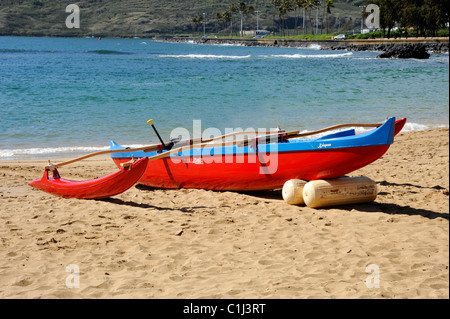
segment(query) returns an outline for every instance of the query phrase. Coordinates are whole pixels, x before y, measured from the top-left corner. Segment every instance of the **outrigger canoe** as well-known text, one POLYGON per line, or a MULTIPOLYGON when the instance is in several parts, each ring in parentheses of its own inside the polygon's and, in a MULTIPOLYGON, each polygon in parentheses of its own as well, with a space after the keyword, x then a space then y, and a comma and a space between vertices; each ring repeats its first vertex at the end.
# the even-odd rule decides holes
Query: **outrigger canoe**
POLYGON ((113 196, 123 192, 135 185, 145 172, 148 162, 148 157, 143 157, 125 167, 119 166, 121 170, 106 176, 92 180, 82 181, 74 181, 61 178, 56 168, 46 168, 42 178, 28 183, 33 187, 54 195, 66 198, 93 199, 99 199, 113 196), (50 171, 53 171, 53 177, 49 177, 50 171))
POLYGON ((267 190, 281 188, 286 181, 293 179, 313 180, 335 178, 342 176, 365 166, 375 161, 385 154, 394 140, 394 136, 399 133, 405 124, 406 118, 396 120, 393 116, 374 129, 357 135, 355 130, 351 129, 315 138, 282 138, 274 142, 259 143, 260 139, 255 139, 251 142, 218 147, 214 146, 192 147, 186 151, 178 152, 163 150, 149 152, 141 151, 134 151, 126 152, 126 148, 111 140, 110 147, 111 151, 123 151, 110 154, 117 167, 133 158, 139 158, 156 156, 165 152, 173 152, 168 156, 149 162, 145 171, 138 183, 151 187, 167 189, 190 188, 217 190, 247 191, 254 190, 267 190))

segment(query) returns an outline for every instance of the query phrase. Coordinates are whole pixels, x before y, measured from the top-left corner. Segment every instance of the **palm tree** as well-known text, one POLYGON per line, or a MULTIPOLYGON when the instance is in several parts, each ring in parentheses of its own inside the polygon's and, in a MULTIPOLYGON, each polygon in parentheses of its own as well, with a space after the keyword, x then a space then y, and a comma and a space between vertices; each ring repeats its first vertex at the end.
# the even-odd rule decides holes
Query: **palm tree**
POLYGON ((223 24, 222 28, 225 29, 228 22, 231 22, 231 17, 232 19, 231 12, 227 10, 224 10, 222 13, 218 12, 216 14, 216 21, 217 19, 219 26, 219 30, 222 23, 223 24))
MULTIPOLYGON (((301 7, 304 11, 304 6, 305 0, 294 0, 295 10, 298 8, 300 9, 301 7)), ((298 14, 296 14, 295 28, 297 29, 298 23, 298 14)), ((304 17, 303 18, 304 20, 304 17)), ((303 24, 304 26, 304 23, 303 24)))
POLYGON ((220 32, 221 27, 221 23, 222 24, 224 20, 223 21, 223 17, 222 13, 218 12, 216 14, 216 16, 215 16, 219 26, 218 28, 218 32, 220 32))
POLYGON ((334 7, 333 2, 333 0, 326 0, 324 6, 325 7, 327 12, 326 19, 326 32, 328 35, 328 26, 329 28, 328 21, 328 15, 331 14, 331 9, 329 8, 334 7))
POLYGON ((293 7, 290 1, 288 0, 285 0, 281 1, 278 11, 279 16, 281 21, 282 26, 282 30, 284 30, 284 23, 283 16, 285 16, 288 12, 293 10, 293 7))
MULTIPOLYGON (((230 11, 226 10, 222 13, 222 20, 223 20, 225 24, 231 22, 232 22, 232 15, 230 11)), ((231 30, 230 33, 231 35, 231 30)))
MULTIPOLYGON (((272 6, 274 7, 273 18, 274 23, 275 21, 275 9, 278 13, 278 17, 279 15, 279 8, 281 4, 281 0, 272 0, 272 6)), ((281 19, 280 21, 280 28, 281 28, 281 19)), ((281 29, 280 29, 280 33, 281 33, 281 29)))
POLYGON ((295 4, 300 8, 300 6, 303 10, 303 16, 302 20, 303 24, 303 34, 305 34, 305 26, 307 27, 305 22, 306 18, 307 2, 307 0, 295 0, 295 4))
POLYGON ((272 0, 272 4, 275 8, 277 11, 278 16, 280 21, 280 32, 283 36, 284 32, 284 27, 285 25, 283 17, 289 12, 294 10, 293 5, 290 0, 272 0))
POLYGON ((240 34, 242 38, 243 36, 243 16, 246 15, 250 14, 254 12, 254 10, 253 6, 247 6, 244 2, 240 2, 238 6, 237 5, 237 10, 240 14, 241 23, 241 27, 240 34))
POLYGON ((238 12, 238 10, 235 4, 233 2, 229 7, 228 11, 230 15, 230 36, 232 36, 233 28, 232 22, 233 24, 232 17, 233 13, 238 12))
POLYGON ((307 12, 309 8, 310 9, 309 16, 310 23, 312 32, 313 34, 313 26, 311 17, 311 13, 312 9, 316 9, 318 6, 320 2, 319 0, 305 0, 305 2, 304 7, 307 12))
POLYGON ((203 14, 202 16, 201 14, 197 16, 192 19, 192 21, 196 26, 196 32, 198 27, 198 26, 201 25, 202 21, 203 23, 203 14))

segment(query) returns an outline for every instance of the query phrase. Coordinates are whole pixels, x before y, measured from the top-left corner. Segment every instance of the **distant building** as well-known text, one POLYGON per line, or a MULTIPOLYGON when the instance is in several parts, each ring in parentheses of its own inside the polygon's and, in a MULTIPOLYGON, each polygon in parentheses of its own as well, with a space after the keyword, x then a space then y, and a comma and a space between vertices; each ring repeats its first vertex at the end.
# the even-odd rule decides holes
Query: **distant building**
POLYGON ((361 33, 364 34, 365 34, 377 31, 377 29, 362 29, 361 33))
POLYGON ((243 31, 243 36, 251 36, 257 38, 263 38, 267 35, 271 33, 270 31, 262 30, 252 30, 248 31, 243 31))

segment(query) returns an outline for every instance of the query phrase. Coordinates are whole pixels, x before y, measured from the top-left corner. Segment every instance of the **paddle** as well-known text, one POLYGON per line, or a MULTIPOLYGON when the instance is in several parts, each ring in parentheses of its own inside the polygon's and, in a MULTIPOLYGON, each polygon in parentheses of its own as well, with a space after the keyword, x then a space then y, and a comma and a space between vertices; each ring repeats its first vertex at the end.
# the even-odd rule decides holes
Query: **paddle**
MULTIPOLYGON (((218 147, 222 147, 232 145, 238 145, 238 143, 244 143, 245 147, 250 142, 255 140, 255 138, 250 138, 239 141, 233 141, 225 143, 220 143, 212 144, 209 142, 204 141, 203 143, 184 146, 173 149, 166 152, 149 157, 148 158, 149 162, 167 157, 175 153, 181 152, 195 148, 203 148, 207 147, 211 148, 218 147)), ((299 133, 299 131, 295 131, 278 133, 278 136, 282 135, 287 138, 292 137, 296 137, 313 135, 318 134, 323 132, 340 128, 345 127, 378 127, 383 124, 340 124, 315 131, 306 133, 299 133)), ((261 137, 266 137, 266 142, 271 136, 272 138, 275 134, 270 135, 264 135, 261 137)))
MULTIPOLYGON (((192 149, 192 148, 219 147, 227 146, 236 144, 236 141, 225 143, 220 143, 212 144, 209 142, 200 143, 182 146, 168 151, 163 153, 162 153, 149 157, 149 161, 151 161, 163 158, 179 152, 192 149)), ((45 169, 50 169, 50 166, 53 165, 54 168, 58 168, 64 166, 95 156, 100 155, 114 153, 126 152, 145 151, 154 146, 148 146, 144 147, 131 149, 117 150, 103 151, 89 154, 64 162, 56 164, 50 164, 50 165, 45 167, 45 169)))
MULTIPOLYGON (((249 134, 249 132, 242 131, 244 132, 234 132, 217 137, 205 140, 196 139, 185 140, 191 144, 187 146, 182 146, 164 153, 158 154, 149 158, 149 160, 155 160, 166 157, 178 152, 194 148, 215 147, 231 145, 248 145, 250 142, 255 141, 255 138, 250 138, 226 143, 214 144, 209 143, 215 140, 232 136, 244 134, 249 134), (197 144, 197 140, 202 142, 197 144)), ((155 144, 137 148, 117 150, 110 150, 97 152, 89 154, 64 162, 57 164, 53 164, 54 167, 60 167, 68 165, 91 157, 108 154, 140 151, 149 152, 161 149, 161 144, 155 144)), ((310 132, 304 133, 297 133, 300 131, 294 131, 280 134, 287 134, 288 138, 301 137, 313 135, 336 129, 346 127, 378 127, 382 125, 382 123, 378 123, 376 124, 341 124, 310 132)), ((261 135, 266 137, 266 141, 270 137, 270 133, 269 135, 261 135)), ((51 167, 46 165, 45 169, 49 169, 51 167)))
POLYGON ((163 140, 156 129, 156 128, 153 123, 153 119, 151 119, 146 122, 149 123, 152 127, 157 136, 161 143, 164 149, 166 149, 166 146, 163 140))
MULTIPOLYGON (((162 144, 153 144, 151 145, 145 146, 137 148, 130 148, 118 150, 109 150, 96 152, 85 155, 68 161, 57 164, 51 164, 55 167, 60 167, 68 165, 82 160, 96 156, 109 154, 129 152, 135 152, 140 151, 149 152, 161 150, 162 144)), ((184 140, 177 143, 183 143, 188 144, 193 146, 197 146, 201 143, 209 143, 219 139, 223 139, 228 137, 245 134, 257 134, 253 132, 249 132, 244 131, 240 132, 235 132, 216 137, 210 139, 202 140, 201 138, 197 139, 184 140)), ((237 143, 242 141, 233 141, 233 144, 237 143)), ((49 169, 51 167, 46 165, 45 169, 49 169)), ((270 131, 264 133, 269 133, 273 131, 271 131, 270 131)), ((220 146, 218 144, 214 146, 220 146)))
MULTIPOLYGON (((348 124, 341 124, 329 127, 314 131, 303 133, 298 133, 298 131, 288 132, 287 137, 287 138, 291 138, 304 137, 319 134, 324 132, 346 127, 378 127, 382 125, 383 123, 370 124, 350 123, 348 124)), ((246 146, 250 143, 255 141, 255 138, 252 139, 248 139, 247 141, 239 141, 237 142, 241 142, 236 145, 242 146, 246 146)), ((270 142, 270 135, 268 135, 265 140, 270 142)))
MULTIPOLYGON (((182 152, 188 150, 195 148, 206 148, 223 147, 232 145, 236 145, 239 142, 245 142, 250 140, 252 139, 245 139, 241 141, 233 141, 222 143, 215 143, 206 142, 206 141, 202 143, 183 146, 170 150, 164 153, 159 154, 149 157, 148 158, 149 161, 152 161, 164 158, 176 153, 182 152)), ((291 131, 293 132, 288 132, 287 134, 298 134, 299 131, 291 131)), ((282 134, 286 134, 287 133, 280 133, 282 134)))

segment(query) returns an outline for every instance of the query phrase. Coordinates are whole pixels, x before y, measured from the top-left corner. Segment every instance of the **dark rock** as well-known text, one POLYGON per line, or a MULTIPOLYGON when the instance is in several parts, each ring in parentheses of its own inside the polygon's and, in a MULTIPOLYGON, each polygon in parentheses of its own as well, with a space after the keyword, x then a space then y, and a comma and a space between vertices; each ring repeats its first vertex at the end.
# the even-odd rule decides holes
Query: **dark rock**
POLYGON ((423 59, 427 59, 431 56, 427 51, 426 46, 418 44, 413 45, 405 44, 396 44, 387 48, 385 52, 379 55, 378 58, 410 58, 423 59))

